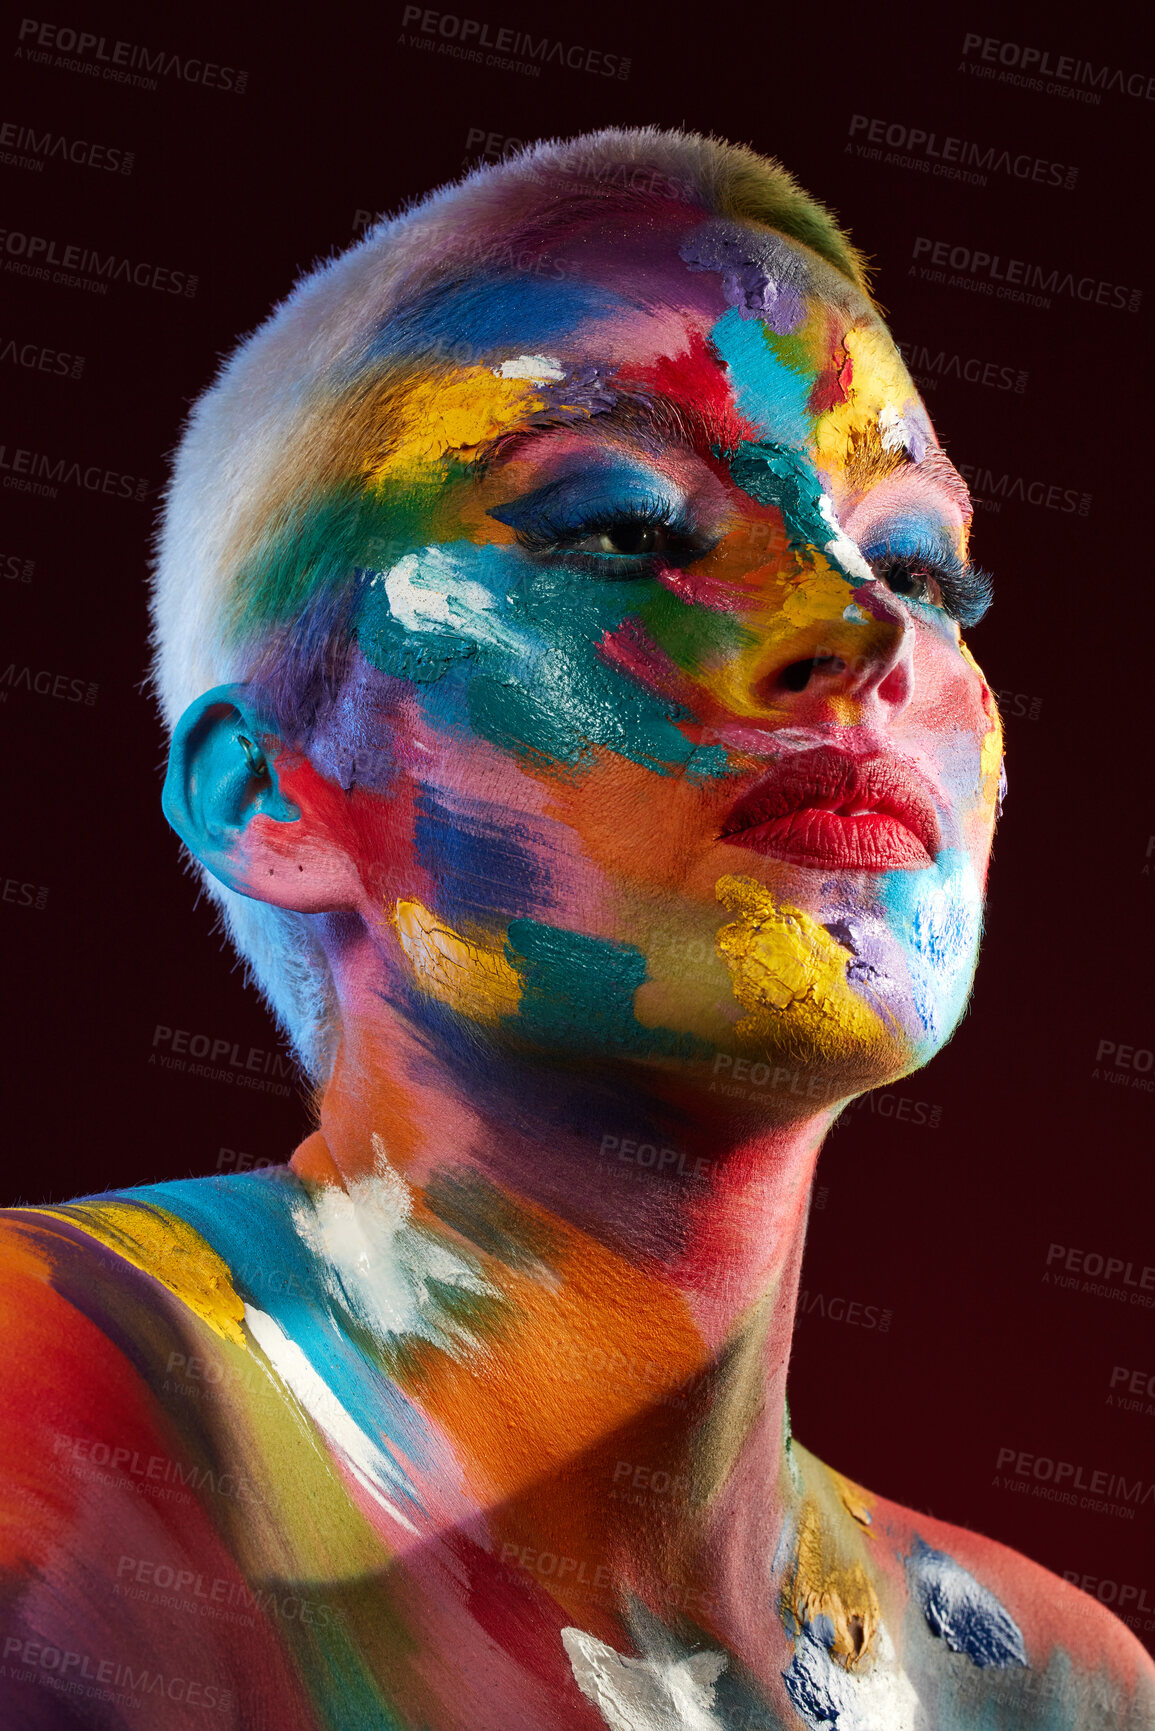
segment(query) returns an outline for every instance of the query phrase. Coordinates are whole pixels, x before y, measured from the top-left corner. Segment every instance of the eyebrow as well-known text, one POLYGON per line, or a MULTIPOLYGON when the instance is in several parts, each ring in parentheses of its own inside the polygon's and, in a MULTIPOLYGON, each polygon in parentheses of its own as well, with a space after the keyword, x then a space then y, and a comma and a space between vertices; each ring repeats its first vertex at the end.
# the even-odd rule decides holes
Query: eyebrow
MULTIPOLYGON (((610 401, 591 405, 560 403, 531 417, 524 426, 499 435, 481 454, 484 463, 509 461, 555 431, 587 430, 598 436, 620 434, 632 439, 644 450, 678 448, 705 459, 736 448, 748 436, 749 428, 735 407, 718 410, 661 393, 647 393, 602 387, 610 401)), ((941 447, 932 447, 917 465, 909 453, 892 454, 870 478, 871 484, 890 475, 906 472, 949 496, 968 525, 973 517, 973 504, 966 483, 941 447)), ((581 386, 570 395, 581 395, 581 386)))
MULTIPOLYGON (((658 451, 674 447, 706 458, 738 444, 749 431, 735 410, 722 411, 663 394, 608 388, 605 393, 613 400, 590 407, 579 402, 548 408, 531 417, 524 426, 498 436, 484 451, 485 460, 507 462, 550 433, 563 430, 589 431, 598 436, 626 435, 644 450, 658 451)), ((581 396, 580 386, 572 395, 581 396)))
POLYGON ((949 496, 959 509, 964 521, 969 523, 973 516, 973 504, 969 490, 961 475, 941 448, 935 447, 928 451, 921 463, 912 466, 913 471, 920 479, 925 478, 949 496))

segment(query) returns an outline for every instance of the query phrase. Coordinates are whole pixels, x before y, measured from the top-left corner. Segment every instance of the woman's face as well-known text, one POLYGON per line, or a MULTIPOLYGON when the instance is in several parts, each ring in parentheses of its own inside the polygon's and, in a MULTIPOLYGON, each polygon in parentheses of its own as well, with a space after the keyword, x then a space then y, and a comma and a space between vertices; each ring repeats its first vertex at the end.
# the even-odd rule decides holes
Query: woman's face
POLYGON ((417 1018, 465 1017, 539 1049, 689 1066, 719 1090, 835 1099, 923 1063, 954 1029, 972 977, 1003 753, 996 707, 958 624, 981 610, 982 583, 966 565, 967 499, 886 330, 853 287, 817 258, 770 232, 681 216, 666 222, 600 224, 409 321, 405 333, 443 353, 392 386, 396 442, 366 464, 369 490, 393 539, 364 590, 355 674, 314 758, 348 786, 365 907, 393 985, 417 1018))

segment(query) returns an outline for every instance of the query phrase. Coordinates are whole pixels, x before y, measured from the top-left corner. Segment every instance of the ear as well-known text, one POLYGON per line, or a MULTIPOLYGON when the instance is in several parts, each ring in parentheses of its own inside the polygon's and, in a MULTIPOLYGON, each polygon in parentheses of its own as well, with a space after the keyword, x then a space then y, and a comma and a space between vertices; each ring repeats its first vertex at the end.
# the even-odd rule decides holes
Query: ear
POLYGON ((214 687, 188 707, 174 730, 162 800, 165 817, 191 852, 223 885, 256 899, 301 912, 348 911, 361 901, 358 873, 325 808, 334 793, 303 760, 285 751, 275 730, 261 716, 244 685, 214 687), (284 783, 292 780, 292 801, 284 783))

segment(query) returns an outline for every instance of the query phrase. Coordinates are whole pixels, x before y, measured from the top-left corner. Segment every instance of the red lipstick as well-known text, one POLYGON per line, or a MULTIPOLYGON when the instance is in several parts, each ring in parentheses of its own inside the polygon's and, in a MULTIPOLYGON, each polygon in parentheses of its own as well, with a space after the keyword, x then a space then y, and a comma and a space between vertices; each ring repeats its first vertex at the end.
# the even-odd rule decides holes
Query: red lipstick
POLYGON ((915 772, 902 759, 883 754, 862 758, 835 748, 824 747, 784 758, 731 808, 721 831, 721 840, 791 862, 819 868, 844 868, 875 871, 929 866, 942 843, 933 799, 915 772))

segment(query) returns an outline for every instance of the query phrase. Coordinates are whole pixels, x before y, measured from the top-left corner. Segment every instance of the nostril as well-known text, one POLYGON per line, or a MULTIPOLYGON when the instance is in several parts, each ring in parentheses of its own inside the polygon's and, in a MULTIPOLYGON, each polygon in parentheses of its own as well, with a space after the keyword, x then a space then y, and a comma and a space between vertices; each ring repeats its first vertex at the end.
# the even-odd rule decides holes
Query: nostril
POLYGON ((804 690, 809 680, 813 666, 812 658, 790 664, 779 676, 779 685, 789 691, 794 692, 800 692, 804 690))
POLYGON ((779 686, 793 693, 805 690, 812 676, 816 674, 838 674, 845 671, 845 662, 837 655, 820 655, 795 662, 786 667, 779 676, 779 686))

